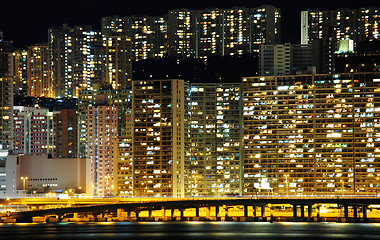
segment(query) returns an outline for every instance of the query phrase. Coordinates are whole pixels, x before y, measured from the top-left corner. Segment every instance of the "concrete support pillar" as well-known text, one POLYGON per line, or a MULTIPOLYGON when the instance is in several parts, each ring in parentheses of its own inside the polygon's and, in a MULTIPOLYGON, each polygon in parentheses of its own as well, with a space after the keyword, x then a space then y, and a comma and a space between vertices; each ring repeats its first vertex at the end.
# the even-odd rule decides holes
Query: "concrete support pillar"
POLYGON ((265 211, 265 205, 262 205, 261 208, 261 217, 264 217, 265 211))
POLYGON ((148 209, 148 217, 151 218, 152 216, 152 209, 148 209))
POLYGON ((293 217, 297 217, 297 205, 293 205, 293 217))
POLYGON ((140 210, 136 209, 135 210, 136 219, 140 218, 139 217, 139 211, 140 210))
POLYGON ((366 219, 367 217, 367 206, 363 206, 363 218, 366 219))
POLYGON ((180 219, 183 220, 184 218, 184 213, 185 209, 180 209, 180 219))
POLYGON ((354 219, 357 219, 359 217, 357 215, 358 211, 356 210, 358 210, 356 205, 353 206, 354 215, 354 219))
POLYGON ((161 209, 161 215, 163 219, 165 216, 166 209, 164 208, 161 209))
POLYGON ((216 206, 215 211, 215 216, 218 217, 219 215, 219 206, 216 206))
POLYGON ((173 208, 171 208, 171 217, 173 218, 175 215, 175 209, 173 208))
POLYGON ((312 216, 312 211, 313 205, 308 205, 308 217, 311 218, 312 216))
POLYGON ((122 217, 122 212, 124 212, 124 209, 117 209, 117 218, 120 220, 122 217))
POLYGON ((195 211, 196 213, 195 212, 196 217, 199 217, 199 207, 196 207, 195 211))
POLYGON ((347 219, 349 214, 349 210, 348 205, 344 205, 344 218, 346 218, 347 219))
POLYGON ((211 210, 210 212, 210 207, 206 207, 206 217, 209 218, 210 218, 210 217, 211 213, 210 215, 211 210))
POLYGON ((305 206, 304 205, 300 205, 301 214, 301 218, 304 218, 305 216, 304 212, 305 206))
POLYGON ((253 214, 255 218, 257 214, 256 213, 256 205, 254 205, 253 208, 253 214))
POLYGON ((248 207, 246 204, 244 207, 244 217, 248 217, 248 207))

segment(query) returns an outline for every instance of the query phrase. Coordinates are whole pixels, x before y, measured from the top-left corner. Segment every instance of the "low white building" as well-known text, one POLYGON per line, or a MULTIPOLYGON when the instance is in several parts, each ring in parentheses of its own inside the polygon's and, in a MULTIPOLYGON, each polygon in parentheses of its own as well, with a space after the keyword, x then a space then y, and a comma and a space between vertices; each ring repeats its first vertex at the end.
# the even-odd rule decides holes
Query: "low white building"
POLYGON ((36 194, 50 192, 62 192, 69 189, 72 193, 80 193, 82 194, 89 193, 91 188, 90 179, 90 169, 89 160, 84 158, 50 158, 46 155, 26 155, 24 156, 8 155, 6 162, 6 190, 1 192, 0 195, 6 195, 3 197, 19 197, 26 194, 34 193, 36 194))

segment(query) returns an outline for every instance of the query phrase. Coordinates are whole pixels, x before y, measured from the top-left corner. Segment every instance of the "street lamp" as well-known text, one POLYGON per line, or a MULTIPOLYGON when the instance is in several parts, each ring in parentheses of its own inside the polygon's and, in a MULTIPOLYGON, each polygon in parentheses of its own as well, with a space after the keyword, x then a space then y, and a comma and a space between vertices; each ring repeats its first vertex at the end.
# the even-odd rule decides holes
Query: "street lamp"
POLYGON ((25 181, 29 178, 27 177, 21 177, 21 180, 23 180, 23 191, 25 191, 25 181))

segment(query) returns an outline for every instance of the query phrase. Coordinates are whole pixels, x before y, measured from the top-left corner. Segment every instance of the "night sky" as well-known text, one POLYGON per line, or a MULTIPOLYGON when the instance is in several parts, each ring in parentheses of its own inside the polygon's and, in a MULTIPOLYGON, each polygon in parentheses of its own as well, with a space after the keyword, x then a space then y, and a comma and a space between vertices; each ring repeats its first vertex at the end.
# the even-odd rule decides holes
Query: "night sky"
POLYGON ((373 6, 379 6, 379 1, 375 0, 358 1, 342 0, 333 0, 329 1, 323 0, 303 0, 290 1, 284 0, 233 0, 229 1, 223 0, 194 0, 184 1, 178 0, 174 2, 172 0, 166 1, 160 0, 150 1, 137 0, 133 1, 127 0, 85 0, 49 1, 45 0, 41 1, 29 1, 5 0, 0 3, 0 30, 4 32, 5 39, 14 41, 15 47, 22 47, 25 45, 43 42, 47 42, 47 29, 52 26, 59 25, 66 23, 72 26, 92 25, 95 29, 100 30, 101 17, 115 15, 122 17, 132 15, 137 15, 144 14, 154 16, 161 16, 168 12, 168 10, 179 8, 196 9, 202 9, 210 7, 216 7, 221 9, 228 8, 235 6, 252 7, 258 7, 264 4, 273 5, 282 9, 282 41, 286 42, 299 43, 300 11, 315 8, 322 10, 330 9, 349 8, 355 8, 373 6))

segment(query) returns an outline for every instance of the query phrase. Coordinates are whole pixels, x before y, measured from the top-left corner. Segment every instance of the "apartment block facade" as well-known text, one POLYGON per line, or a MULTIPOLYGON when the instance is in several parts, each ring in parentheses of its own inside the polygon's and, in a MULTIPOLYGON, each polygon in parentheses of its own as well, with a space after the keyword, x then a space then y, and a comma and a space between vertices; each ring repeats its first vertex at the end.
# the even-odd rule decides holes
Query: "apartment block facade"
POLYGON ((350 39, 357 43, 374 38, 379 39, 380 36, 379 31, 379 25, 378 20, 380 12, 380 9, 375 7, 367 7, 369 8, 349 9, 342 9, 325 11, 321 11, 317 9, 312 9, 301 12, 301 44, 306 44, 311 43, 312 40, 324 38, 323 33, 323 28, 327 26, 333 30, 332 40, 334 44, 334 49, 337 51, 340 40, 345 39, 350 39))
POLYGON ((359 73, 355 74, 317 75, 252 77, 242 79, 243 95, 244 149, 244 194, 252 193, 260 189, 265 182, 270 185, 276 195, 337 195, 374 194, 379 188, 378 180, 380 176, 380 132, 379 118, 380 114, 379 101, 380 82, 378 73, 359 73))
POLYGON ((200 83, 198 84, 190 84, 188 90, 187 99, 185 139, 185 168, 184 172, 185 176, 185 195, 190 196, 207 196, 230 195, 238 195, 242 194, 242 174, 243 170, 242 159, 242 147, 241 140, 243 129, 241 114, 241 83, 200 83))
POLYGON ((58 113, 54 113, 54 151, 53 156, 63 158, 76 158, 78 155, 78 114, 76 109, 63 109, 58 113))
POLYGON ((51 77, 50 70, 51 72, 50 61, 50 52, 47 44, 36 44, 38 45, 28 46, 28 55, 27 78, 28 96, 35 97, 41 97, 54 98, 55 95, 54 90, 54 86, 51 77))
POLYGON ((260 44, 276 44, 280 43, 281 21, 281 10, 273 6, 266 5, 256 8, 235 7, 230 9, 219 9, 215 8, 199 10, 179 9, 170 10, 168 13, 161 17, 139 16, 122 17, 114 16, 106 17, 102 18, 102 31, 103 35, 118 36, 127 36, 131 38, 132 44, 133 59, 140 60, 151 57, 158 58, 169 56, 180 58, 206 58, 209 56, 222 56, 226 55, 230 56, 258 52, 260 44))
POLYGON ((50 52, 51 64, 51 78, 54 85, 55 97, 66 97, 70 98, 78 96, 79 91, 98 89, 102 84, 102 63, 103 57, 102 40, 100 32, 92 30, 92 26, 80 26, 70 27, 65 25, 58 27, 56 26, 49 29, 48 33, 49 39, 48 43, 50 52))
POLYGON ((54 133, 53 112, 51 112, 47 109, 39 109, 32 107, 14 106, 14 112, 13 116, 14 120, 14 153, 22 155, 46 155, 53 154, 54 148, 54 133))
POLYGON ((13 41, 4 41, 2 32, 0 32, 0 96, 0 149, 10 150, 13 149, 13 91, 13 83, 14 79, 13 74, 14 69, 13 66, 13 41))
POLYGON ((165 80, 137 80, 133 81, 133 91, 132 112, 134 129, 133 134, 133 190, 134 196, 184 196, 184 151, 185 147, 184 143, 185 123, 185 87, 186 83, 183 80, 171 79, 165 80))
POLYGON ((117 140, 117 107, 109 106, 105 103, 87 107, 87 156, 90 160, 91 170, 91 184, 92 188, 91 191, 94 196, 106 196, 115 194, 115 185, 114 180, 115 172, 115 164, 117 140))
POLYGON ((109 88, 114 90, 118 90, 131 89, 132 69, 131 54, 131 41, 129 37, 123 36, 103 36, 103 48, 104 52, 103 69, 103 85, 105 85, 109 88))

